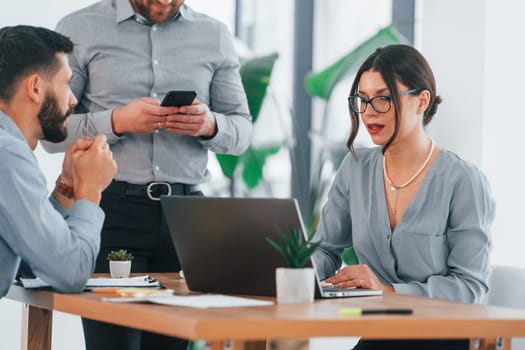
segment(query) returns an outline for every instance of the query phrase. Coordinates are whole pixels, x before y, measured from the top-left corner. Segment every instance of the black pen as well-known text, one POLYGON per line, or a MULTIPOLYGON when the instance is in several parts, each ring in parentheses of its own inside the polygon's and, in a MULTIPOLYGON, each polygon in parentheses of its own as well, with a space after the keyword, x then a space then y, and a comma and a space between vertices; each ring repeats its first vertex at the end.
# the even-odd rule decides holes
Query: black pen
POLYGON ((344 308, 338 310, 338 314, 342 316, 357 316, 371 314, 391 314, 404 315, 408 315, 413 313, 412 309, 397 308, 377 309, 372 309, 350 308, 344 308))

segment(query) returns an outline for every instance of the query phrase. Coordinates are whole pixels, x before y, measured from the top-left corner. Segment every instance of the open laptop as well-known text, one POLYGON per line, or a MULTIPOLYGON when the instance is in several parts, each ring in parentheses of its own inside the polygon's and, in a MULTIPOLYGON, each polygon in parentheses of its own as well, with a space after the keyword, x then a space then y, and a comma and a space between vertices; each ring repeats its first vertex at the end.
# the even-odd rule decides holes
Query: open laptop
MULTIPOLYGON (((280 227, 286 233, 292 227, 304 229, 296 199, 258 198, 229 198, 174 196, 161 197, 161 203, 175 248, 181 264, 189 290, 212 293, 275 296, 276 291, 275 280, 275 268, 287 266, 284 257, 266 241, 265 236, 280 242, 276 227, 280 227)), ((337 297, 379 295, 382 290, 332 288, 326 293, 322 292, 317 278, 317 295, 323 297, 337 297)))

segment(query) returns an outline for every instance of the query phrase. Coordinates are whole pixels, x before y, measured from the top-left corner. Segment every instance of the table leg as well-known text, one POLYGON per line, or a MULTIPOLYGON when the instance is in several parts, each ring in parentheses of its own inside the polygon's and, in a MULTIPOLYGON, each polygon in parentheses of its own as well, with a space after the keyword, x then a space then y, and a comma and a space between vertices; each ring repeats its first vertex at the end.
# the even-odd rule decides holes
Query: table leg
POLYGON ((218 340, 214 340, 216 341, 210 341, 209 344, 209 350, 223 350, 225 349, 225 345, 226 341, 218 340))
POLYGON ((22 329, 21 350, 51 350, 52 324, 52 311, 24 304, 22 318, 22 329))
POLYGON ((505 338, 499 337, 497 338, 474 338, 470 340, 470 350, 511 350, 511 338, 505 338))
MULTIPOLYGON (((262 341, 248 341, 244 342, 244 348, 240 348, 238 349, 251 350, 266 350, 267 346, 267 342, 264 340, 262 341)), ((235 350, 238 348, 234 348, 235 350)))
POLYGON ((209 342, 209 346, 210 350, 226 350, 224 349, 231 350, 266 350, 266 341, 244 341, 238 340, 232 341, 226 340, 224 341, 218 340, 209 342))

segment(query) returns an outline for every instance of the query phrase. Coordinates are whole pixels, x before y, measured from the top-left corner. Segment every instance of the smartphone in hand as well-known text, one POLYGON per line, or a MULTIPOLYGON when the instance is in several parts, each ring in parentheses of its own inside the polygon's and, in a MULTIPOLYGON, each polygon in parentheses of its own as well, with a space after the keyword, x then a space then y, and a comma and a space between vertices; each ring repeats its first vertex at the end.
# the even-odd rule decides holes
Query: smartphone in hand
POLYGON ((191 105, 196 96, 196 91, 191 91, 173 90, 169 91, 161 103, 161 106, 172 106, 179 107, 189 105, 191 105))

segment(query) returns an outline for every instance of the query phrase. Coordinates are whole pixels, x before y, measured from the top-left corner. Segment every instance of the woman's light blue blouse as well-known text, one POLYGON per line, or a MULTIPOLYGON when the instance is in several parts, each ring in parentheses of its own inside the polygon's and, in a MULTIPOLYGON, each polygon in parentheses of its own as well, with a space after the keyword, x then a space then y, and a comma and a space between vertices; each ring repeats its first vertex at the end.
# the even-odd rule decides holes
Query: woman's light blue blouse
POLYGON ((322 211, 316 238, 322 242, 314 257, 319 275, 323 278, 333 275, 341 265, 341 254, 344 248, 353 246, 362 264, 367 264, 384 284, 391 284, 397 293, 423 296, 465 302, 478 302, 487 291, 489 256, 491 246, 490 229, 495 213, 495 206, 486 177, 473 165, 447 150, 442 151, 431 166, 415 198, 408 206, 400 223, 391 231, 386 203, 381 147, 358 149, 356 158, 349 154, 344 159, 329 193, 327 202, 322 211))

